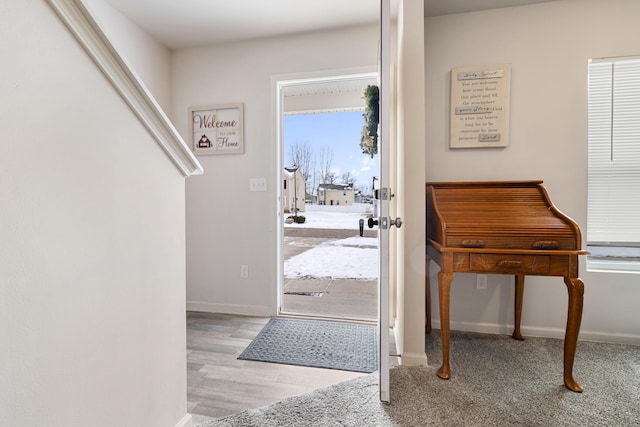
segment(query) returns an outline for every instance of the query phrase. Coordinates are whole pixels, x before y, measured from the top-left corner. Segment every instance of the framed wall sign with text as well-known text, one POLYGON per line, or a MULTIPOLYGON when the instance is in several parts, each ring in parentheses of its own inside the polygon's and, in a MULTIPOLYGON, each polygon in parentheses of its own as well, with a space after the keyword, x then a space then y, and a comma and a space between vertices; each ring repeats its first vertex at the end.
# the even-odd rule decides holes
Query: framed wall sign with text
POLYGON ((452 68, 451 76, 450 148, 505 147, 509 145, 510 82, 511 69, 509 65, 497 65, 472 67, 452 68))
POLYGON ((244 152, 243 129, 243 103, 197 107, 189 108, 189 115, 192 149, 195 155, 240 154, 244 152))

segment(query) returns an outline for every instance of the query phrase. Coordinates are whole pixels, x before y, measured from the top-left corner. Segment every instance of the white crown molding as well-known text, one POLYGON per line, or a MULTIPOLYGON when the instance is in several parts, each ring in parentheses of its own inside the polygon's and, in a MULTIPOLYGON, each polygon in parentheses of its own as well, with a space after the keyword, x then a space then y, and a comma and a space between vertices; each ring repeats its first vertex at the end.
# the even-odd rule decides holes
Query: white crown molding
POLYGON ((130 107, 159 144, 171 160, 185 177, 203 173, 203 168, 139 77, 119 54, 106 36, 105 33, 81 0, 46 0, 73 34, 130 107))

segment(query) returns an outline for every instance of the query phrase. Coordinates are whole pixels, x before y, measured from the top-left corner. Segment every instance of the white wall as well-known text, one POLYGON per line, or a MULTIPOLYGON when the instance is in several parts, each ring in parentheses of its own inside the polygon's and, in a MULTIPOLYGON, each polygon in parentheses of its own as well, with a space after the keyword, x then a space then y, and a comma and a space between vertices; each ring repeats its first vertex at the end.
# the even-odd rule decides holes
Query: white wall
POLYGON ((82 0, 97 19, 103 29, 120 54, 138 75, 158 103, 168 115, 171 110, 171 92, 170 85, 171 55, 169 49, 158 42, 124 15, 103 0, 82 0))
POLYGON ((0 0, 0 56, 2 60, 0 84, 0 217, 0 426, 176 426, 186 415, 184 181, 180 173, 110 85, 45 1, 0 0))
POLYGON ((277 186, 281 185, 277 167, 277 147, 274 133, 275 120, 272 77, 325 70, 364 68, 359 71, 376 71, 378 35, 377 26, 244 42, 175 51, 172 57, 173 118, 178 130, 188 141, 188 108, 194 106, 240 102, 244 103, 245 154, 238 155, 200 156, 200 160, 205 170, 205 175, 191 178, 187 183, 187 307, 193 309, 261 315, 275 314, 278 217, 277 186), (249 178, 267 177, 267 192, 249 192, 249 178), (249 279, 240 279, 240 264, 249 265, 249 279))
MULTIPOLYGON (((582 230, 584 246, 586 242, 587 176, 587 60, 591 58, 640 54, 640 30, 636 22, 640 13, 640 3, 634 0, 560 0, 536 5, 430 18, 425 21, 426 64, 427 132, 426 170, 429 181, 543 179, 552 199, 559 209, 577 221, 582 230), (448 148, 450 71, 452 67, 503 64, 512 66, 510 145, 503 149, 474 149, 452 150, 448 148)), ((586 272, 584 256, 581 260, 581 276, 585 283, 585 301, 581 335, 583 339, 610 340, 640 342, 640 318, 636 307, 640 297, 640 275, 586 272)), ((507 276, 489 276, 488 290, 475 290, 475 275, 457 274, 452 286, 451 328, 507 332, 505 325, 513 325, 513 280, 507 276)), ((523 331, 528 334, 563 336, 566 317, 567 292, 561 278, 528 277, 526 281, 523 316, 523 331)), ((437 293, 437 270, 434 266, 431 271, 432 292, 434 304, 433 318, 438 326, 437 293)))

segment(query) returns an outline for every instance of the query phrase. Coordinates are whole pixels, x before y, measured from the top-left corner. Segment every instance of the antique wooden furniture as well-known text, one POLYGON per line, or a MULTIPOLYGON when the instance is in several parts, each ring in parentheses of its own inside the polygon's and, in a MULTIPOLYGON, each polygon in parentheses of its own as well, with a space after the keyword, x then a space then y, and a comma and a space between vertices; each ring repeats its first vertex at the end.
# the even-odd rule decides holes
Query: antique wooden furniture
MULTIPOLYGON (((581 250, 581 233, 576 223, 557 209, 552 203, 541 181, 515 181, 511 182, 450 182, 426 184, 427 214, 427 247, 426 290, 429 297, 429 261, 433 260, 441 267, 438 276, 438 287, 442 340, 443 362, 436 375, 444 379, 450 378, 449 351, 450 327, 449 323, 450 287, 455 272, 486 274, 507 274, 515 276, 515 327, 512 337, 522 341, 520 326, 525 275, 562 276, 568 289, 568 314, 565 334, 564 355, 564 384, 571 390, 580 392, 584 389, 574 380, 572 372, 577 341, 582 315, 584 284, 578 276, 578 256, 588 253, 581 250)), ((427 329, 430 329, 429 299, 427 301, 427 329)))

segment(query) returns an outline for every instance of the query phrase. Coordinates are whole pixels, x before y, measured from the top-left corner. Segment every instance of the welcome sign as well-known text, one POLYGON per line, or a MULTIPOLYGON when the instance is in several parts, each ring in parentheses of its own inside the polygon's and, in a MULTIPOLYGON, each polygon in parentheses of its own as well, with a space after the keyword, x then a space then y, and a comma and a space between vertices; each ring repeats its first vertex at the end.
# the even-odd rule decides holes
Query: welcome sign
POLYGON ((243 129, 243 104, 228 104, 224 105, 196 107, 189 109, 189 118, 191 125, 191 133, 192 149, 195 155, 239 154, 244 152, 243 129))

